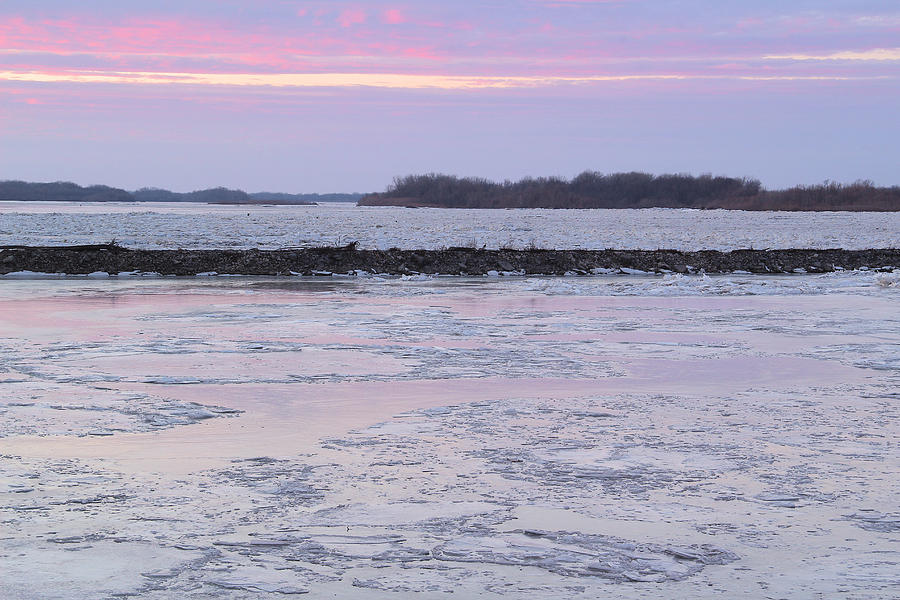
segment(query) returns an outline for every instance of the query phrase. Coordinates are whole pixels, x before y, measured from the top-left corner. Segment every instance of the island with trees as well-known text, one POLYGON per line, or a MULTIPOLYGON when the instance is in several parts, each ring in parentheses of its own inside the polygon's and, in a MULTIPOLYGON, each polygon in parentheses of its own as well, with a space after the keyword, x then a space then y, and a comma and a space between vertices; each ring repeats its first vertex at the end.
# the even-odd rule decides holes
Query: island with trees
POLYGON ((492 182, 486 179, 438 174, 412 175, 396 178, 384 193, 369 194, 361 198, 358 204, 364 206, 393 206, 459 208, 546 208, 569 209, 600 208, 612 209, 635 208, 679 208, 801 211, 900 211, 900 186, 877 187, 870 181, 859 181, 849 184, 830 182, 808 186, 797 186, 782 190, 767 190, 755 179, 705 175, 672 174, 656 175, 639 172, 605 174, 587 170, 570 180, 558 177, 525 178, 519 181, 492 182))

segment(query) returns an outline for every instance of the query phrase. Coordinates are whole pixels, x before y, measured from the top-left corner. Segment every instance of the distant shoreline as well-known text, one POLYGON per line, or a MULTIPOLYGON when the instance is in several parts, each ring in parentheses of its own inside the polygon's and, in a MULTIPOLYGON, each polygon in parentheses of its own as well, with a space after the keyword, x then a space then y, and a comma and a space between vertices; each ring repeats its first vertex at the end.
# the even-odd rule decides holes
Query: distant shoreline
POLYGON ((316 206, 324 204, 348 204, 357 205, 357 201, 352 199, 346 200, 321 200, 314 202, 263 201, 241 202, 214 202, 202 200, 182 200, 172 201, 148 200, 28 200, 0 198, 0 203, 31 203, 86 204, 126 204, 130 205, 149 204, 177 205, 182 204, 200 204, 218 206, 316 206))
POLYGON ((181 193, 158 188, 144 188, 132 191, 101 185, 83 187, 70 182, 34 183, 19 181, 0 181, 0 201, 17 202, 45 201, 50 202, 196 203, 222 205, 313 205, 338 202, 355 203, 360 206, 386 206, 416 208, 464 208, 487 209, 532 208, 563 209, 615 209, 682 208, 706 210, 782 211, 799 212, 900 212, 900 186, 878 187, 869 181, 861 180, 848 184, 827 181, 817 185, 793 187, 781 190, 767 190, 755 179, 705 175, 673 174, 659 175, 637 172, 605 174, 587 170, 570 180, 558 177, 525 178, 519 181, 492 182, 485 179, 459 177, 434 173, 399 177, 382 193, 312 193, 248 192, 220 187, 181 193))
POLYGON ((480 178, 465 178, 435 173, 397 178, 385 192, 365 195, 358 203, 365 206, 386 206, 460 208, 630 209, 651 208, 677 208, 764 211, 813 211, 900 212, 900 186, 876 187, 871 181, 859 181, 849 184, 830 182, 809 186, 797 186, 782 190, 767 190, 755 179, 705 175, 674 174, 658 175, 636 172, 606 174, 592 171, 586 171, 571 179, 556 177, 527 178, 517 181, 495 182, 480 178))
POLYGON ((231 205, 315 205, 319 203, 342 202, 356 202, 364 195, 360 193, 303 193, 299 194, 268 192, 255 192, 251 193, 220 187, 181 193, 158 188, 143 188, 132 192, 104 185, 82 186, 69 182, 36 183, 20 181, 0 181, 0 201, 17 202, 43 201, 48 202, 78 202, 101 203, 119 202, 128 203, 153 202, 170 203, 197 203, 231 205))
POLYGON ((151 273, 162 275, 195 276, 201 274, 224 274, 268 276, 354 274, 364 273, 398 275, 566 275, 696 273, 798 274, 860 269, 889 270, 900 268, 900 249, 845 250, 841 249, 798 249, 714 251, 636 250, 491 250, 459 247, 440 250, 358 250, 356 245, 276 250, 133 250, 113 244, 73 246, 0 246, 0 274, 27 272, 78 275, 96 274, 151 273))

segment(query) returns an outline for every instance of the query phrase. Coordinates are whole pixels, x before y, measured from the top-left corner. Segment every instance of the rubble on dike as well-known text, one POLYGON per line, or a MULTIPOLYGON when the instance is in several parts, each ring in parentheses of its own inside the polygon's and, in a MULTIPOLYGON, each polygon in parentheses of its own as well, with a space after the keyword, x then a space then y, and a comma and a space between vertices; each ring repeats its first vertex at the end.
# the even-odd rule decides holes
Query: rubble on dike
POLYGON ((888 270, 900 267, 900 249, 845 250, 841 249, 784 249, 716 251, 638 250, 606 250, 486 249, 455 247, 437 250, 360 250, 355 243, 345 246, 266 250, 255 249, 239 250, 152 250, 130 249, 112 243, 99 245, 65 246, 0 246, 0 274, 27 272, 77 275, 86 274, 156 273, 162 275, 191 276, 210 273, 267 276, 301 275, 306 276, 368 272, 373 274, 406 275, 418 274, 476 276, 491 274, 548 275, 581 275, 623 273, 755 273, 759 274, 818 273, 855 269, 888 270))

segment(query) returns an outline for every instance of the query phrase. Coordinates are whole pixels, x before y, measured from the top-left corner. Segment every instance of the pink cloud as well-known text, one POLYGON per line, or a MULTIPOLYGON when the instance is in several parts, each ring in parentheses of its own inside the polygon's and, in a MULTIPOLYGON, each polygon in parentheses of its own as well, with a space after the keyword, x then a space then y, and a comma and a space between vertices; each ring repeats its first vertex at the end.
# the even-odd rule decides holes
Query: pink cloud
MULTIPOLYGON (((0 36, 4 69, 43 73, 114 72, 118 73, 281 74, 349 73, 503 77, 684 76, 717 76, 733 67, 736 75, 754 76, 771 72, 785 75, 859 73, 894 74, 892 63, 847 66, 842 63, 826 67, 808 59, 802 66, 784 58, 775 64, 769 55, 814 56, 867 51, 872 47, 888 47, 885 41, 867 40, 868 47, 857 44, 828 49, 816 40, 814 46, 804 46, 803 40, 774 40, 758 35, 713 36, 720 29, 679 22, 637 23, 572 23, 543 15, 501 24, 490 19, 465 21, 466 14, 444 14, 417 8, 414 14, 403 4, 373 9, 361 4, 343 4, 344 10, 314 4, 299 11, 307 17, 275 23, 240 23, 208 18, 131 18, 86 17, 55 19, 0 17, 0 36), (322 19, 320 27, 311 25, 314 19, 322 19), (391 27, 404 22, 415 26, 391 27)), ((756 27, 754 19, 730 18, 723 27, 734 32, 741 27, 756 27)), ((805 26, 804 18, 782 17, 765 21, 784 27, 805 26)), ((832 22, 821 18, 813 22, 830 26, 832 22)), ((875 57, 859 55, 872 64, 875 57)))
POLYGON ((338 18, 338 22, 341 26, 346 28, 365 23, 367 17, 366 12, 360 9, 351 8, 341 11, 338 18))
POLYGON ((383 16, 383 20, 385 23, 394 25, 406 23, 407 19, 401 10, 397 9, 389 9, 384 12, 383 16))

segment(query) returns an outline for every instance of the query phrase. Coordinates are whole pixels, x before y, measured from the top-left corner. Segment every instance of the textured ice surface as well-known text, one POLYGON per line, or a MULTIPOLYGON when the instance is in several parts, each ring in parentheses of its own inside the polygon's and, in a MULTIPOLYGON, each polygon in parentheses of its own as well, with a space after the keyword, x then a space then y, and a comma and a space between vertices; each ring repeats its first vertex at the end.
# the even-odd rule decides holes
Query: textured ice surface
POLYGON ((679 292, 656 298, 645 292, 665 278, 521 279, 393 281, 221 280, 16 280, 0 286, 0 598, 132 597, 154 599, 327 597, 650 598, 888 598, 898 586, 897 390, 900 334, 895 287, 878 284, 877 274, 847 273, 824 277, 757 278, 758 293, 721 293, 717 287, 752 285, 740 276, 673 282, 679 292))
POLYGON ((682 250, 756 248, 836 248, 855 249, 897 247, 900 243, 900 213, 809 213, 677 210, 669 209, 620 210, 570 210, 520 209, 512 210, 408 209, 389 207, 357 207, 346 204, 289 207, 267 206, 228 206, 181 204, 101 204, 0 202, 0 244, 44 245, 119 242, 125 246, 139 248, 274 248, 310 245, 341 245, 357 240, 362 248, 432 249, 453 246, 504 247, 657 249, 661 248, 682 250))
POLYGON ((697 572, 706 564, 723 564, 738 560, 737 555, 711 546, 671 547, 655 545, 640 545, 610 537, 574 533, 533 530, 517 530, 509 533, 460 538, 443 544, 432 551, 432 556, 438 560, 453 562, 488 563, 513 566, 536 567, 569 577, 601 577, 617 581, 658 582, 683 579, 697 572))

